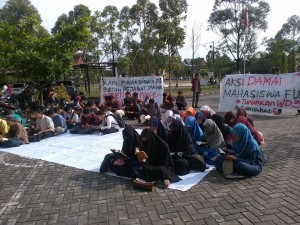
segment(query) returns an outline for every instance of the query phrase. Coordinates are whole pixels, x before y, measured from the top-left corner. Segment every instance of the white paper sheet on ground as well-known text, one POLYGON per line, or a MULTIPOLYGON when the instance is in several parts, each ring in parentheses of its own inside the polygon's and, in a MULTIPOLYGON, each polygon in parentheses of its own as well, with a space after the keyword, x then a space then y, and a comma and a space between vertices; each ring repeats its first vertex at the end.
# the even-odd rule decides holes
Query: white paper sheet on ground
POLYGON ((188 190, 195 185, 200 181, 213 169, 214 169, 214 166, 208 166, 210 167, 203 172, 199 172, 193 171, 190 173, 184 176, 180 176, 180 177, 182 180, 178 182, 170 184, 169 188, 172 189, 174 189, 182 191, 186 191, 188 190))
MULTIPOLYGON (((98 134, 88 135, 65 134, 42 140, 39 142, 12 148, 0 148, 0 151, 7 152, 18 155, 31 158, 39 159, 85 170, 94 172, 98 172, 105 155, 111 153, 110 149, 121 149, 123 140, 122 133, 122 129, 119 132, 111 134, 100 136, 98 134)), ((184 191, 188 190, 206 176, 213 167, 211 167, 204 172, 193 172, 185 176, 181 176, 182 180, 169 186, 173 189, 184 191)), ((141 133, 140 129, 136 130, 141 133)))

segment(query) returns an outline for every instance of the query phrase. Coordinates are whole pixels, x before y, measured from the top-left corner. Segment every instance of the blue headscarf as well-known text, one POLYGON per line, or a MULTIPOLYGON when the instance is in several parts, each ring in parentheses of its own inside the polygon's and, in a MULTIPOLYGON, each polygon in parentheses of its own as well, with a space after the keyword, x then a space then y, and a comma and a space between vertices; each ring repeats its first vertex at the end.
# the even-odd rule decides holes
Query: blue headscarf
POLYGON ((202 112, 200 111, 201 112, 197 112, 195 115, 195 119, 198 120, 196 119, 201 119, 202 121, 203 122, 199 125, 203 132, 204 130, 204 129, 203 125, 206 119, 202 112))
POLYGON ((194 144, 197 142, 195 141, 203 141, 204 139, 204 134, 200 127, 199 126, 194 116, 188 116, 185 121, 185 126, 191 129, 188 130, 188 131, 191 137, 194 144))
POLYGON ((239 141, 235 141, 233 144, 233 149, 235 153, 237 158, 247 159, 251 158, 251 154, 252 156, 254 152, 258 152, 255 154, 260 155, 262 155, 262 151, 256 141, 251 134, 250 130, 243 124, 241 123, 237 123, 239 124, 234 125, 231 131, 232 134, 237 136, 241 139, 239 141))

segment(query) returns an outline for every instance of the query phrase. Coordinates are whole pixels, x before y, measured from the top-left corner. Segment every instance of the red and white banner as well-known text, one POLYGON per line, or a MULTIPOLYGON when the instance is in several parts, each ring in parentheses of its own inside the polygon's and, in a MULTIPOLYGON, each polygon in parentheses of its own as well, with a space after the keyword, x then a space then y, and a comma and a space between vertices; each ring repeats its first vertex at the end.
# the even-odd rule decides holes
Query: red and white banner
POLYGON ((228 75, 221 81, 220 88, 220 96, 219 111, 225 112, 230 111, 235 111, 239 108, 242 107, 246 108, 247 112, 254 114, 263 114, 278 115, 278 109, 300 109, 300 73, 290 73, 288 74, 282 74, 278 75, 268 74, 244 74, 228 75))

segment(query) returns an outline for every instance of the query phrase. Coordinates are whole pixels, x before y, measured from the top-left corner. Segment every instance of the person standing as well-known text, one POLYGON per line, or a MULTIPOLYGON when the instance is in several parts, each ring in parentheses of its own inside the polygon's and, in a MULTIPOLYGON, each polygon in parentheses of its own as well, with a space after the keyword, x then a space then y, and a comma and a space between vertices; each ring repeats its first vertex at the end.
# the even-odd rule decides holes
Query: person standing
POLYGON ((192 102, 192 107, 197 108, 199 108, 198 104, 199 96, 201 91, 201 87, 199 75, 200 74, 196 73, 194 79, 193 77, 191 81, 192 87, 192 89, 191 89, 193 93, 192 102))

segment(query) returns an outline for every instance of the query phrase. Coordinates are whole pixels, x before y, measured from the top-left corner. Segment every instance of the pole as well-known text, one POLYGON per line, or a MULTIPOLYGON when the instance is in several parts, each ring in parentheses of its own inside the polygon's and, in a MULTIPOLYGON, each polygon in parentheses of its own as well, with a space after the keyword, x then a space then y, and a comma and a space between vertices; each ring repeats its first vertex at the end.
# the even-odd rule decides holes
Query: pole
POLYGON ((115 65, 114 50, 114 45, 113 36, 112 29, 113 31, 113 26, 114 25, 110 24, 111 31, 110 34, 112 45, 112 61, 113 65, 112 63, 113 74, 114 78, 116 76, 115 65))
POLYGON ((214 78, 215 76, 215 55, 214 44, 214 40, 212 43, 212 47, 213 51, 212 49, 213 53, 212 51, 213 63, 213 72, 212 70, 214 78))
POLYGON ((244 66, 243 71, 244 69, 244 74, 247 74, 245 73, 246 63, 246 57, 244 55, 244 63, 243 68, 244 66))

